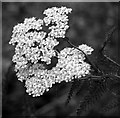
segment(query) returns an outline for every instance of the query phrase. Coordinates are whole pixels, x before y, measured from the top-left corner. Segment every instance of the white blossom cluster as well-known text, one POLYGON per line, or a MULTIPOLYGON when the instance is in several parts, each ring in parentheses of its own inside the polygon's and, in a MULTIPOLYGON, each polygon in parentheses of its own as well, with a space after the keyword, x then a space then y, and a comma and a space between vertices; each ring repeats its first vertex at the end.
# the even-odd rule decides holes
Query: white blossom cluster
POLYGON ((68 18, 67 14, 71 12, 73 10, 72 9, 64 7, 59 8, 55 7, 54 7, 46 9, 43 14, 47 15, 46 16, 42 21, 42 19, 38 19, 38 21, 35 17, 31 18, 26 18, 23 23, 21 23, 17 25, 13 28, 12 37, 9 43, 13 45, 15 45, 15 53, 12 60, 15 64, 15 70, 19 81, 23 82, 24 79, 25 81, 26 92, 35 97, 42 95, 43 95, 44 92, 49 90, 55 83, 60 83, 63 81, 68 82, 73 80, 71 79, 79 78, 83 77, 90 73, 90 68, 91 68, 90 64, 86 63, 85 60, 85 56, 83 53, 83 51, 86 55, 90 55, 94 49, 84 44, 83 44, 77 47, 81 50, 79 50, 75 48, 65 48, 59 52, 58 52, 53 48, 59 44, 59 42, 56 38, 64 38, 65 36, 66 31, 68 28, 68 18), (49 70, 45 68, 44 64, 49 65, 47 64, 51 64, 51 60, 53 56, 57 57, 58 61, 58 62, 55 67, 49 70), (44 23, 50 30, 49 34, 48 32, 43 31, 43 27, 44 23), (48 26, 51 24, 52 22, 52 26, 48 26))
MULTIPOLYGON (((68 79, 65 79, 66 82, 70 80, 71 82, 71 78, 79 78, 84 76, 88 74, 89 74, 90 69, 90 65, 83 60, 85 60, 85 56, 82 52, 77 49, 73 48, 63 48, 65 49, 61 50, 60 54, 58 56, 58 65, 57 63, 56 67, 62 68, 61 73, 61 74, 64 73, 64 70, 68 70, 66 71, 65 71, 67 75, 66 77, 63 77, 63 79, 66 78, 68 79)), ((78 47, 80 50, 84 51, 85 54, 88 55, 94 50, 92 48, 87 46, 87 45, 81 45, 78 47), (86 46, 85 52, 84 50, 82 50, 82 48, 83 46, 86 46), (86 51, 88 47, 89 50, 90 48, 89 52, 86 51)))
POLYGON ((41 30, 42 28, 43 23, 41 19, 36 20, 34 17, 32 18, 26 18, 24 21, 24 23, 19 24, 14 27, 13 32, 12 38, 10 42, 8 43, 15 45, 15 55, 13 57, 13 62, 17 63, 16 64, 15 68, 17 72, 20 68, 25 68, 28 62, 30 61, 30 62, 35 64, 40 60, 49 64, 51 63, 51 57, 56 55, 55 50, 53 50, 54 47, 60 43, 55 39, 51 37, 46 37, 46 32, 42 31, 37 32, 37 30, 41 30), (33 32, 29 32, 32 28, 33 32), (33 30, 36 29, 35 31, 33 30))
MULTIPOLYGON (((27 92, 34 97, 42 95, 45 91, 49 91, 49 90, 53 85, 53 84, 57 83, 61 83, 63 81, 67 82, 71 81, 76 78, 80 78, 86 76, 88 74, 90 74, 91 67, 90 64, 89 64, 84 61, 85 59, 85 55, 80 51, 74 48, 64 48, 63 51, 62 49, 58 55, 58 61, 57 65, 50 70, 43 68, 42 64, 38 64, 31 68, 30 72, 32 72, 31 75, 34 75, 30 78, 28 80, 26 75, 26 80, 27 78, 25 85, 27 89, 26 92, 27 92)), ((78 48, 83 51, 86 55, 90 55, 92 52, 93 50, 94 49, 84 44, 82 46, 81 44, 78 48), (89 52, 88 50, 89 48, 89 52)), ((30 74, 29 72, 28 76, 30 74)))
POLYGON ((66 7, 56 8, 58 7, 53 7, 51 8, 53 9, 49 8, 46 10, 45 10, 43 14, 47 15, 46 16, 44 19, 44 21, 46 25, 47 26, 51 24, 52 26, 49 27, 49 30, 51 30, 49 34, 48 35, 55 38, 62 38, 60 37, 64 38, 65 36, 66 31, 69 27, 68 24, 68 20, 69 20, 67 15, 69 12, 70 14, 72 10, 71 8, 67 8, 66 10, 66 7))

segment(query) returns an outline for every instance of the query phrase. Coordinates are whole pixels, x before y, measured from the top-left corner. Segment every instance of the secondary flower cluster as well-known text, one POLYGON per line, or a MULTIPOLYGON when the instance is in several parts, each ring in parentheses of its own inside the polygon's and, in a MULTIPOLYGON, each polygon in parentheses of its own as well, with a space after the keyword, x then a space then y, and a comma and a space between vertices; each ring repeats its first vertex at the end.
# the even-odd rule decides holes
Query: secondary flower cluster
POLYGON ((43 95, 44 92, 49 90, 55 83, 60 83, 63 81, 69 82, 73 79, 82 77, 90 73, 90 64, 86 63, 85 60, 85 55, 81 52, 83 51, 86 55, 90 55, 92 53, 93 49, 85 44, 83 44, 78 47, 80 50, 73 48, 65 48, 59 52, 58 52, 53 48, 59 44, 59 42, 56 38, 64 38, 65 36, 66 31, 68 28, 68 18, 67 14, 71 12, 73 10, 72 9, 64 7, 58 8, 54 7, 46 9, 43 14, 47 15, 46 16, 42 21, 42 19, 30 18, 26 18, 23 23, 21 23, 17 25, 13 28, 13 32, 11 41, 9 43, 13 45, 15 45, 15 53, 12 60, 15 64, 15 69, 18 80, 22 81, 25 80, 25 87, 27 88, 26 91, 28 93, 34 97, 38 96, 43 95), (58 64, 57 62, 56 66, 49 70, 45 68, 44 64, 45 65, 51 64, 51 58, 55 56, 58 60, 58 64), (43 31, 43 27, 44 23, 50 30, 49 34, 48 32, 43 31))
POLYGON ((43 14, 47 15, 46 16, 44 19, 44 21, 46 25, 47 26, 51 24, 52 26, 49 27, 50 31, 51 30, 49 34, 48 35, 53 37, 56 38, 62 38, 60 37, 64 38, 65 36, 66 30, 69 28, 68 23, 68 16, 65 14, 71 13, 72 9, 70 8, 63 7, 59 8, 53 7, 51 8, 53 9, 49 8, 46 10, 45 10, 43 14))

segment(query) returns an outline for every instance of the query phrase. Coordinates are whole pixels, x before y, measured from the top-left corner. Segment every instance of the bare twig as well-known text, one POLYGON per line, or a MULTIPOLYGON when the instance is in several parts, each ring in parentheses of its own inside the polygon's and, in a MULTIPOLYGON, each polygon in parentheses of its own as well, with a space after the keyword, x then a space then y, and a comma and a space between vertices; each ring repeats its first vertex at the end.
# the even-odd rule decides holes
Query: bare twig
POLYGON ((88 75, 79 79, 83 80, 90 79, 97 80, 101 80, 101 79, 109 77, 109 78, 114 77, 116 77, 120 79, 120 76, 111 74, 105 74, 101 75, 88 75))
POLYGON ((106 58, 110 61, 116 65, 120 67, 120 64, 119 64, 107 56, 108 55, 103 54, 103 52, 107 44, 110 40, 112 35, 112 34, 119 28, 115 26, 106 34, 106 38, 101 49, 100 50, 100 51, 104 56, 106 58))
POLYGON ((112 35, 115 31, 116 29, 117 31, 117 27, 115 25, 106 35, 106 37, 101 49, 100 48, 100 52, 104 53, 103 52, 107 44, 110 40, 112 35))
POLYGON ((111 77, 116 77, 120 79, 120 76, 111 74, 103 74, 105 75, 97 76, 92 75, 91 77, 94 78, 98 78, 111 77))
POLYGON ((103 56, 105 57, 110 61, 116 65, 120 67, 120 64, 119 64, 110 58, 106 55, 103 56))

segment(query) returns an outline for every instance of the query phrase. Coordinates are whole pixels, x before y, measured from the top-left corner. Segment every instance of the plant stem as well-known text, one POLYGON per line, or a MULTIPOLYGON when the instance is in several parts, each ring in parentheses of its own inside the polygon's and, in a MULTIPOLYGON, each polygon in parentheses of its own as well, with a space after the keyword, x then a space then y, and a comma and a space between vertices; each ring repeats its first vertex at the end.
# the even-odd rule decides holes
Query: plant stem
POLYGON ((85 80, 89 78, 95 80, 100 80, 104 78, 109 77, 109 78, 112 77, 116 77, 120 79, 120 76, 116 75, 108 74, 104 74, 102 75, 98 76, 100 75, 88 75, 79 79, 84 80, 85 80))
POLYGON ((105 55, 103 56, 105 57, 110 61, 114 63, 116 65, 120 67, 120 64, 119 64, 110 58, 105 55))
POLYGON ((102 47, 100 50, 100 52, 103 52, 108 42, 109 42, 112 35, 117 28, 115 25, 106 35, 106 37, 102 47))

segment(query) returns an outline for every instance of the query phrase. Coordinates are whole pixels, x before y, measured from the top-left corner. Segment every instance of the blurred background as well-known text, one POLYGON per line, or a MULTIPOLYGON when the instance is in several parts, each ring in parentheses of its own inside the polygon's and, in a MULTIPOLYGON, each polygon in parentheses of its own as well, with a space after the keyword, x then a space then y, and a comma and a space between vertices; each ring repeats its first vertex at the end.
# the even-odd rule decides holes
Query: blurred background
MULTIPOLYGON (((24 83, 19 82, 16 77, 14 70, 14 67, 11 60, 14 53, 14 47, 8 44, 11 38, 13 27, 18 23, 23 22, 24 18, 35 17, 39 18, 43 18, 43 11, 48 8, 54 6, 59 7, 64 6, 69 7, 73 9, 72 13, 69 16, 69 25, 70 27, 66 34, 69 38, 72 43, 77 46, 84 43, 92 47, 96 50, 100 49, 100 48, 103 43, 105 39, 106 32, 114 26, 118 24, 118 8, 116 3, 82 3, 66 2, 68 3, 63 2, 59 3, 60 2, 54 3, 33 3, 21 2, 17 3, 14 2, 10 3, 2 3, 2 47, 2 65, 3 97, 3 116, 7 118, 9 115, 9 118, 19 118, 29 116, 37 118, 39 116, 57 116, 55 117, 64 116, 72 116, 77 115, 75 111, 78 106, 80 96, 75 96, 72 100, 69 105, 65 107, 65 102, 71 83, 63 83, 54 85, 50 90, 50 91, 46 93, 42 96, 35 98, 28 96, 25 92, 24 83)), ((118 39, 118 32, 115 32, 112 37, 112 40, 107 47, 106 54, 119 63, 120 56, 119 55, 119 50, 118 46, 120 45, 120 41, 118 39)), ((114 111, 107 113, 102 114, 100 111, 101 106, 107 102, 106 100, 111 100, 109 95, 106 93, 101 102, 97 103, 97 106, 94 106, 89 110, 82 115, 99 115, 115 115, 114 111)), ((63 41, 58 48, 61 49, 69 45, 63 41)))

